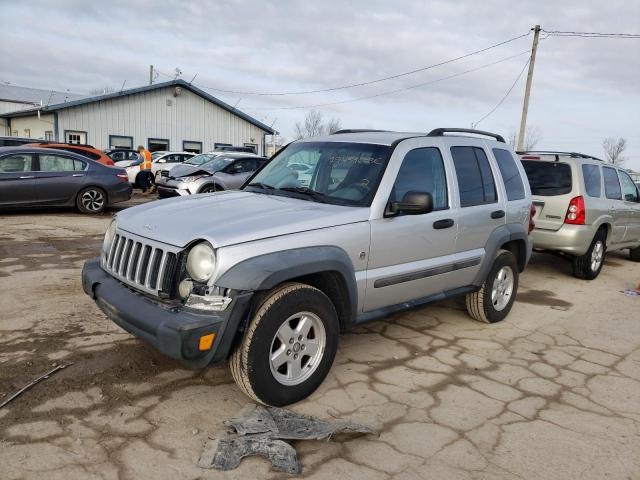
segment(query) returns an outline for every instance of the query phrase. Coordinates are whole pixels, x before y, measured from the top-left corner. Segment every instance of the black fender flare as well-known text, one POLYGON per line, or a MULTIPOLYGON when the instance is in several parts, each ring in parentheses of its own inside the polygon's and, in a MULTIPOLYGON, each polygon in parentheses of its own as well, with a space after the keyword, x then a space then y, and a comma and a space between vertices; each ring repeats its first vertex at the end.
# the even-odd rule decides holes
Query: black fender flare
POLYGON ((243 261, 232 267, 216 280, 216 286, 235 290, 248 291, 260 291, 269 290, 279 284, 294 278, 321 272, 337 272, 342 278, 346 287, 350 309, 349 324, 354 323, 357 313, 358 295, 353 264, 346 252, 341 248, 333 246, 314 246, 297 248, 260 255, 243 261))
POLYGON ((494 259, 501 246, 511 241, 518 240, 523 241, 527 247, 525 262, 525 266, 528 261, 531 252, 529 238, 524 226, 525 225, 519 224, 507 224, 497 227, 490 235, 485 245, 485 256, 480 268, 472 284, 478 287, 483 284, 493 264, 494 259))

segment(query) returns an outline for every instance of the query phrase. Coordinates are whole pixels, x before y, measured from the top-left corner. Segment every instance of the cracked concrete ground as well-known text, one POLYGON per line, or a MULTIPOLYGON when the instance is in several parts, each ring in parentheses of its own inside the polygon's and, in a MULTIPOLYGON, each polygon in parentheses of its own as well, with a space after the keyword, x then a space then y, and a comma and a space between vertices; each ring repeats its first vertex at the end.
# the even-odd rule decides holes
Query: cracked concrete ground
MULTIPOLYGON (((640 479, 640 300, 619 293, 640 281, 640 268, 621 254, 609 254, 602 276, 592 283, 571 278, 569 265, 551 256, 536 254, 521 280, 519 300, 505 322, 489 326, 471 321, 459 300, 441 303, 372 323, 342 336, 336 362, 326 381, 314 395, 292 409, 321 417, 347 419, 375 428, 380 435, 338 438, 330 442, 301 442, 296 445, 304 467, 303 477, 354 479, 640 479)), ((246 458, 237 470, 229 472, 202 470, 195 466, 208 433, 215 432, 248 401, 235 386, 225 364, 199 371, 189 371, 113 325, 82 292, 79 275, 84 259, 96 255, 110 215, 88 216, 59 211, 5 214, 0 219, 0 400, 61 361, 74 363, 0 409, 0 479, 152 479, 282 478, 282 474, 272 472, 266 459, 246 458)))

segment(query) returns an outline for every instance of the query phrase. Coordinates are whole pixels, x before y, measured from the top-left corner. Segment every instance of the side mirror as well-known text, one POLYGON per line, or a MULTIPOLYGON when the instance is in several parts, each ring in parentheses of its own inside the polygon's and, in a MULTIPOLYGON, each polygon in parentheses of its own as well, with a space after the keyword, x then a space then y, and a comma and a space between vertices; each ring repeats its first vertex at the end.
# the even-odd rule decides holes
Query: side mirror
POLYGON ((417 215, 429 213, 433 210, 433 198, 431 194, 426 192, 408 191, 404 196, 401 202, 390 202, 385 213, 386 217, 394 216, 402 214, 409 215, 417 215))

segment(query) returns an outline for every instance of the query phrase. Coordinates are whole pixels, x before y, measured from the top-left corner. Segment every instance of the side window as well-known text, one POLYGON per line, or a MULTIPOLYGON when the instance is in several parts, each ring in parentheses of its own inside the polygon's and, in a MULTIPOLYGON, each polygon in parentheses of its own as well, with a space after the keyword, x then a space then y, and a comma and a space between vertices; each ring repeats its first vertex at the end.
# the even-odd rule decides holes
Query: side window
POLYGON ((590 164, 582 164, 582 171, 585 185, 585 189, 588 196, 593 197, 599 198, 601 195, 601 177, 600 170, 599 166, 590 164))
POLYGON ((611 199, 615 199, 622 200, 622 194, 620 185, 617 173, 615 169, 610 167, 603 167, 603 173, 605 189, 605 194, 607 198, 611 199))
POLYGON ((622 171, 618 171, 620 178, 622 186, 622 192, 624 201, 639 203, 640 201, 639 194, 637 188, 635 184, 631 178, 627 173, 622 171))
POLYGON ((5 173, 26 172, 33 171, 33 154, 12 154, 0 158, 0 173, 5 173))
POLYGON ((74 159, 54 154, 40 154, 39 158, 40 162, 40 171, 49 172, 64 172, 75 171, 76 169, 74 162, 77 162, 74 159))
POLYGON ((448 209, 448 196, 445 170, 443 160, 439 149, 431 147, 413 149, 405 155, 392 190, 390 201, 401 201, 406 193, 410 191, 426 192, 431 194, 433 198, 434 210, 448 209))
POLYGON ((121 151, 115 151, 117 152, 113 152, 110 156, 114 161, 120 161, 125 160, 125 157, 126 153, 121 151))
POLYGON ((525 191, 524 186, 518 167, 512 154, 507 150, 496 148, 492 150, 496 159, 506 190, 508 200, 519 200, 525 198, 525 191))
POLYGON ((477 147, 468 147, 451 147, 451 152, 455 167, 460 194, 461 206, 466 207, 493 203, 497 202, 497 196, 494 181, 488 160, 483 150, 477 147))
POLYGON ((255 170, 255 160, 251 159, 241 159, 243 160, 238 160, 233 164, 232 170, 236 173, 246 173, 255 170))

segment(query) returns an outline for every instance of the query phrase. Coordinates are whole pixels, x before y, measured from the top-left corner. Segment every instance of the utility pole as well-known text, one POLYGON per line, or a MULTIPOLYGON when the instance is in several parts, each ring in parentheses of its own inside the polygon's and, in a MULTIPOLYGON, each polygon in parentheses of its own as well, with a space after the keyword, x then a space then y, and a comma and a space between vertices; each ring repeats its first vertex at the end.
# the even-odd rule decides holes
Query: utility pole
POLYGON ((540 31, 541 29, 540 25, 536 25, 534 28, 534 35, 530 60, 528 69, 528 73, 525 91, 519 134, 517 146, 517 151, 522 151, 524 148, 525 133, 531 87, 535 61, 540 31))
POLYGON ((152 85, 153 83, 153 79, 154 69, 153 65, 150 65, 149 76, 149 85, 152 85))

